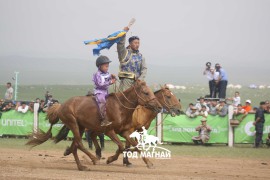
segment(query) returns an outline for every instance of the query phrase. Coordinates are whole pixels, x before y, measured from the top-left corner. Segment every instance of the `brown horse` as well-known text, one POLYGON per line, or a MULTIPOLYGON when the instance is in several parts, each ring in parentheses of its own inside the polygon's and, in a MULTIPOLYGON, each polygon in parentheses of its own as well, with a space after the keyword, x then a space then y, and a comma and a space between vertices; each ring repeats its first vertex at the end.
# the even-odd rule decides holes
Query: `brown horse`
MULTIPOLYGON (((51 131, 54 124, 58 122, 59 118, 65 125, 68 128, 72 131, 74 138, 70 148, 71 153, 72 152, 79 170, 84 170, 87 168, 81 164, 77 154, 77 150, 78 148, 86 154, 92 160, 95 165, 99 160, 87 150, 83 145, 81 138, 85 128, 99 133, 104 132, 114 142, 118 145, 118 149, 115 155, 108 158, 107 163, 114 161, 124 149, 124 147, 117 135, 121 133, 123 129, 130 129, 132 119, 132 115, 136 107, 140 105, 147 107, 158 112, 162 108, 160 104, 156 99, 153 92, 151 90, 144 82, 137 80, 134 85, 122 93, 113 93, 108 96, 106 106, 106 117, 113 123, 109 126, 105 127, 100 126, 100 117, 96 102, 92 96, 86 97, 74 97, 68 100, 63 104, 54 106, 49 110, 47 115, 51 125, 48 131, 45 133, 41 131, 33 134, 32 138, 27 143, 27 145, 35 146, 43 143, 49 139, 52 135, 51 131)), ((146 158, 143 159, 147 166, 152 166, 152 163, 146 158)))
MULTIPOLYGON (((171 114, 172 118, 176 115, 180 115, 181 109, 181 105, 179 101, 175 95, 167 88, 165 87, 161 87, 161 89, 155 92, 154 93, 157 99, 165 110, 171 114)), ((133 114, 132 123, 132 127, 128 130, 129 134, 130 134, 136 130, 141 131, 143 126, 147 129, 149 128, 151 123, 158 113, 150 110, 141 106, 137 107, 133 114)), ((97 141, 97 135, 99 135, 95 132, 91 132, 91 138, 96 149, 96 156, 97 158, 101 158, 101 149, 97 141)), ((128 158, 123 158, 123 164, 129 166, 132 164, 128 161, 128 158)), ((126 149, 130 149, 130 145, 129 141, 126 141, 126 149)))
MULTIPOLYGON (((133 111, 132 124, 129 129, 124 128, 120 134, 118 135, 125 134, 129 134, 129 135, 136 130, 140 132, 143 126, 147 129, 148 129, 152 121, 157 115, 158 113, 151 110, 147 108, 141 107, 143 106, 138 106, 134 112, 133 111)), ((167 110, 167 112, 170 112, 171 116, 180 115, 181 108, 181 104, 177 98, 169 89, 165 87, 160 87, 162 88, 154 93, 158 101, 159 101, 163 108, 167 110)), ((96 139, 99 134, 99 132, 93 131, 91 131, 91 138, 95 147, 96 151, 96 156, 99 160, 101 157, 101 149, 96 139)), ((69 130, 66 126, 63 126, 62 128, 56 137, 56 142, 58 142, 62 140, 67 137, 69 130)), ((128 158, 124 158, 123 160, 123 164, 129 166, 132 164, 128 162, 128 158)), ((69 155, 71 152, 69 146, 65 151, 64 155, 69 155)), ((130 144, 129 141, 126 141, 126 150, 130 148, 130 144)))

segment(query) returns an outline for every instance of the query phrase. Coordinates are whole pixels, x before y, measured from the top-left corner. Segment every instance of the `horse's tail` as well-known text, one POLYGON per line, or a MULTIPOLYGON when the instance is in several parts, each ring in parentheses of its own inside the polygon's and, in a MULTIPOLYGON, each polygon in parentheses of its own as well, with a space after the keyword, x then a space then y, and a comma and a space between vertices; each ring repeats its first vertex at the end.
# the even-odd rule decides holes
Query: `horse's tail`
POLYGON ((55 138, 54 143, 57 143, 65 139, 67 136, 70 130, 68 127, 67 128, 65 124, 58 133, 55 138))
POLYGON ((51 133, 52 127, 53 125, 57 123, 59 119, 58 114, 59 109, 61 106, 60 104, 56 104, 49 108, 49 109, 47 113, 47 117, 49 120, 50 124, 51 124, 49 129, 46 133, 40 129, 36 132, 33 132, 31 136, 30 135, 30 140, 25 144, 30 146, 34 147, 41 144, 45 142, 50 138, 52 137, 52 131, 51 133))
POLYGON ((43 143, 48 140, 48 139, 52 137, 52 132, 51 132, 53 124, 52 123, 49 129, 46 133, 40 129, 36 132, 33 132, 31 136, 30 135, 30 139, 26 144, 26 145, 30 145, 30 146, 34 147, 43 143))

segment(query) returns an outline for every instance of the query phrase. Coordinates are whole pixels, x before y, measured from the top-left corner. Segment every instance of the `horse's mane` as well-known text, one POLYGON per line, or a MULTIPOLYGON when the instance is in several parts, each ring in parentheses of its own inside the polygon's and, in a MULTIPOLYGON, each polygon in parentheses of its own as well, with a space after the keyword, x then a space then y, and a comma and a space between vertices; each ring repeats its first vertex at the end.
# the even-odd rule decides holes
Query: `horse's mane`
POLYGON ((154 94, 158 93, 163 90, 165 89, 166 90, 171 90, 167 87, 162 87, 162 88, 154 92, 154 94))
POLYGON ((130 87, 124 91, 122 92, 114 92, 109 94, 108 97, 111 96, 119 95, 122 96, 122 93, 129 92, 131 91, 133 87, 137 85, 138 83, 142 85, 146 85, 146 83, 144 81, 136 80, 135 84, 134 84, 130 87))

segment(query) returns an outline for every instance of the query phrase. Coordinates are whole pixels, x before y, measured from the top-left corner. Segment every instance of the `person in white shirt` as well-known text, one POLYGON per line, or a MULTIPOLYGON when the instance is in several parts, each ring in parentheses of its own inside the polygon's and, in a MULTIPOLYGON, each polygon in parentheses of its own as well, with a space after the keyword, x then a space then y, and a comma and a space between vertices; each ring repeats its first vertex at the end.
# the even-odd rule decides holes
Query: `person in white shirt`
POLYGON ((191 102, 189 106, 189 107, 186 112, 186 115, 191 118, 195 118, 199 115, 199 111, 198 113, 196 106, 195 108, 191 102))
POLYGON ((209 107, 207 105, 204 100, 204 97, 200 97, 199 102, 194 106, 199 110, 197 111, 201 111, 203 105, 204 107, 205 105, 207 113, 209 111, 209 107))
POLYGON ((10 82, 8 82, 6 86, 7 88, 4 99, 7 100, 12 100, 13 98, 13 89, 10 82))
POLYGON ((233 105, 235 108, 235 110, 240 103, 241 105, 241 99, 240 94, 237 90, 235 93, 235 97, 231 98, 229 98, 227 99, 233 101, 233 105))
POLYGON ((219 76, 219 72, 215 71, 215 69, 211 67, 211 63, 209 62, 207 63, 206 64, 206 69, 204 70, 203 75, 205 75, 209 82, 209 89, 210 95, 208 95, 212 98, 216 98, 216 92, 217 94, 216 88, 217 90, 216 86, 217 87, 216 83, 218 80, 219 76))
POLYGON ((199 112, 199 116, 201 116, 205 118, 207 118, 208 114, 207 109, 206 111, 206 106, 203 105, 200 111, 199 112))
POLYGON ((21 102, 18 102, 15 109, 16 109, 17 112, 26 113, 28 111, 29 107, 28 104, 27 106, 25 102, 19 103, 21 102))

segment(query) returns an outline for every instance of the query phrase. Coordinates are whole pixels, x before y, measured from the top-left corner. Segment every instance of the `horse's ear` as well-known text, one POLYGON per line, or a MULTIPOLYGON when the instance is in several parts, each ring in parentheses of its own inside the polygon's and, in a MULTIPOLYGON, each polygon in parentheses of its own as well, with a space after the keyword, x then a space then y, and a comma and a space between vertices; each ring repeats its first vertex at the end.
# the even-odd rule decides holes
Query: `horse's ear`
POLYGON ((140 85, 144 82, 141 80, 137 79, 136 82, 139 86, 140 85))
POLYGON ((146 85, 146 82, 141 80, 136 80, 139 81, 140 84, 142 85, 146 85))
POLYGON ((160 84, 159 85, 161 89, 164 89, 164 86, 160 84))
POLYGON ((142 81, 142 85, 146 85, 146 82, 144 81, 142 81))

